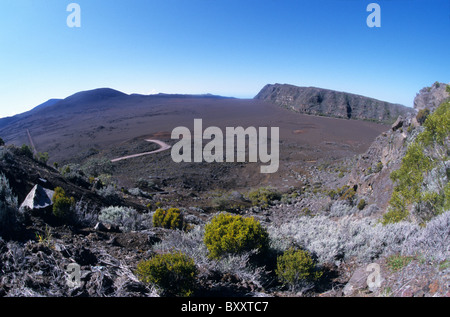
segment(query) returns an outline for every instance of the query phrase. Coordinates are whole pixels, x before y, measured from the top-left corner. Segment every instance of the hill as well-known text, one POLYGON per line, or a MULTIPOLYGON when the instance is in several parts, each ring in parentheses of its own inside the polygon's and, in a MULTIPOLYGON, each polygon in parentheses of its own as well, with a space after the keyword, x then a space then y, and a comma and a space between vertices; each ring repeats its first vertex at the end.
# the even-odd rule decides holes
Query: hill
POLYGON ((302 113, 316 115, 342 118, 353 119, 367 120, 379 122, 392 123, 401 115, 413 112, 413 109, 398 104, 394 104, 354 94, 313 87, 300 87, 284 84, 268 84, 255 97, 255 99, 268 101, 282 107, 302 113))

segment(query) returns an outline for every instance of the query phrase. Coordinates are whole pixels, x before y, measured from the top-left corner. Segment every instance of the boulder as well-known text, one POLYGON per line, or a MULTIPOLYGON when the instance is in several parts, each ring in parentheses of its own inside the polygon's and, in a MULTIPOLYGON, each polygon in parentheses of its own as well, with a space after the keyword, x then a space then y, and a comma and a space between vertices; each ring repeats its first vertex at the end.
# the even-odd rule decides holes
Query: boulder
POLYGON ((399 116, 395 122, 393 123, 391 127, 393 131, 395 131, 401 128, 404 124, 404 120, 402 116, 399 116))
POLYGON ((54 192, 53 190, 47 189, 38 184, 36 184, 29 193, 24 200, 21 205, 19 209, 21 211, 29 210, 33 211, 45 209, 53 205, 52 199, 54 192))

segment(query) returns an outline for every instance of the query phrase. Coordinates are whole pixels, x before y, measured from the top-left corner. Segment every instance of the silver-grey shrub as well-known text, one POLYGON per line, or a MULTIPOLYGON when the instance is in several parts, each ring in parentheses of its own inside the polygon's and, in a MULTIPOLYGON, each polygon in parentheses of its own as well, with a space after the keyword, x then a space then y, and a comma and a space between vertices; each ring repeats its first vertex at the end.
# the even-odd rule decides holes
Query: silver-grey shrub
POLYGON ((98 194, 103 197, 108 201, 108 204, 115 205, 113 204, 118 204, 120 200, 120 198, 114 186, 113 185, 109 185, 105 187, 103 187, 97 190, 97 194, 98 194))
POLYGON ((302 247, 316 255, 320 263, 334 263, 340 260, 356 259, 363 262, 368 262, 381 256, 399 253, 406 255, 422 255, 428 258, 441 261, 449 258, 449 250, 450 212, 446 212, 429 222, 425 228, 408 222, 403 222, 382 226, 377 219, 364 218, 358 219, 353 216, 349 216, 334 220, 326 216, 302 217, 291 219, 282 224, 269 226, 268 230, 272 247, 281 251, 285 250, 290 246, 294 245, 302 247))
POLYGON ((18 218, 18 201, 17 197, 13 193, 12 189, 10 186, 9 181, 3 173, 0 176, 0 236, 11 232, 15 228, 18 218))
POLYGON ((441 261, 449 260, 450 256, 450 211, 446 211, 446 212, 434 218, 427 223, 426 227, 420 230, 403 244, 401 253, 406 255, 419 254, 424 255, 427 259, 440 262, 441 261))
POLYGON ((107 224, 117 225, 122 230, 127 232, 132 231, 144 230, 151 227, 151 216, 148 214, 141 214, 133 208, 117 206, 112 206, 101 209, 98 219, 100 221, 107 224))

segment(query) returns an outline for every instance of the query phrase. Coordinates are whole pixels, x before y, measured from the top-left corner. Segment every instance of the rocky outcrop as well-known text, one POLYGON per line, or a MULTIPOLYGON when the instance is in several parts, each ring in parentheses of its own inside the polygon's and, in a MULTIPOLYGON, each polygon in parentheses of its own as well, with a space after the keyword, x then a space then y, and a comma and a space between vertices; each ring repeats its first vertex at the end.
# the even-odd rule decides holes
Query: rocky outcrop
POLYGON ((381 211, 387 208, 393 189, 393 184, 390 178, 390 174, 401 166, 401 161, 405 154, 407 149, 407 145, 416 137, 420 130, 409 128, 416 126, 415 115, 410 115, 406 117, 401 117, 393 124, 391 128, 377 137, 366 152, 358 157, 357 161, 352 170, 350 178, 350 183, 357 185, 359 195, 365 196, 370 204, 376 204, 381 211))
POLYGON ((428 109, 432 112, 445 100, 450 97, 450 93, 448 93, 446 89, 447 85, 443 83, 436 82, 430 87, 426 87, 420 90, 420 91, 416 96, 414 100, 414 108, 417 110, 428 109))
MULTIPOLYGON (((400 117, 392 124, 391 129, 383 133, 377 137, 366 152, 358 157, 357 161, 352 170, 350 179, 350 183, 358 185, 358 194, 367 197, 369 202, 377 205, 382 210, 386 210, 394 187, 390 177, 391 173, 400 168, 403 156, 404 157, 408 147, 416 138, 419 133, 423 131, 423 128, 416 118, 416 111, 400 117)), ((427 87, 421 90, 417 95, 415 99, 415 110, 428 109, 432 112, 443 102, 450 97, 449 93, 445 91, 447 85, 435 83, 432 87, 427 87)))
POLYGON ((289 109, 306 114, 326 116, 351 119, 356 119, 393 123, 400 115, 405 116, 415 110, 398 104, 394 104, 354 94, 313 87, 300 87, 284 84, 275 84, 273 85, 266 85, 258 94, 254 99, 264 100, 289 109))

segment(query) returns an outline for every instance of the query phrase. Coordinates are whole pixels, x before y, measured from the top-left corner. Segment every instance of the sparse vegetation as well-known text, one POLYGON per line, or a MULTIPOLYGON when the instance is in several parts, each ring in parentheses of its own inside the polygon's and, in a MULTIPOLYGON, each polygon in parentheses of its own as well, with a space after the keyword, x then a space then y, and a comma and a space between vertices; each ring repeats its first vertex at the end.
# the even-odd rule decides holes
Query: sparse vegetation
POLYGON ((351 204, 353 204, 353 201, 356 195, 356 192, 354 187, 348 185, 344 185, 344 186, 335 190, 330 190, 327 192, 328 196, 332 199, 337 199, 347 201, 351 204))
POLYGON ((103 174, 111 174, 113 170, 113 166, 111 162, 111 161, 105 158, 89 158, 80 168, 86 176, 87 175, 97 177, 103 174))
POLYGON ((396 271, 400 270, 409 264, 413 259, 413 257, 409 256, 394 255, 387 257, 387 265, 392 271, 396 271))
POLYGON ((212 258, 219 258, 227 254, 238 254, 246 251, 250 251, 255 249, 261 251, 267 249, 269 241, 268 233, 264 227, 252 217, 248 219, 238 215, 233 215, 221 213, 214 217, 205 227, 204 243, 205 243, 209 251, 209 256, 212 258))
POLYGON ((66 165, 62 166, 59 170, 62 176, 66 179, 76 184, 80 185, 88 181, 85 175, 81 170, 79 164, 68 164, 66 165))
POLYGON ((46 246, 50 246, 52 242, 52 235, 50 227, 47 224, 43 233, 38 232, 37 231, 35 235, 36 235, 37 242, 46 246))
POLYGON ((251 191, 247 194, 247 198, 250 200, 254 207, 255 206, 259 206, 263 208, 267 208, 270 204, 271 205, 273 201, 280 200, 282 196, 276 189, 268 187, 262 187, 255 190, 251 191))
POLYGON ((198 272, 195 264, 193 260, 181 252, 173 252, 175 253, 158 254, 149 260, 141 261, 137 266, 136 273, 140 280, 146 283, 151 283, 155 285, 165 292, 171 295, 187 297, 193 295, 196 283, 196 279, 198 272))
POLYGON ((381 162, 382 161, 378 162, 373 170, 374 173, 378 173, 382 171, 383 167, 383 163, 381 162))

